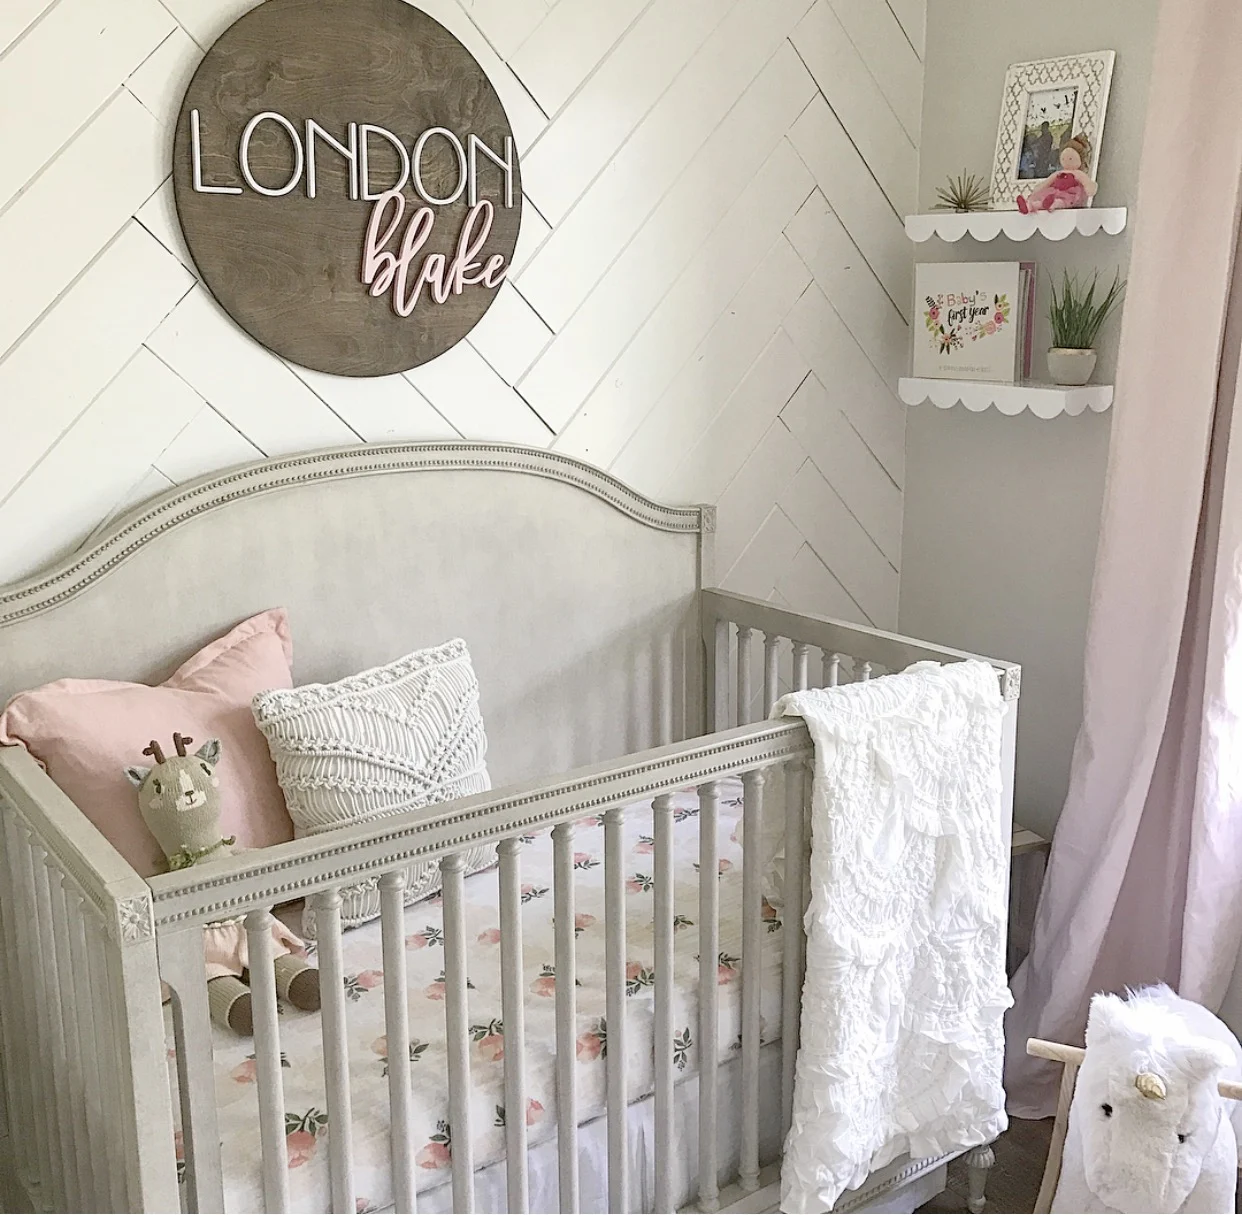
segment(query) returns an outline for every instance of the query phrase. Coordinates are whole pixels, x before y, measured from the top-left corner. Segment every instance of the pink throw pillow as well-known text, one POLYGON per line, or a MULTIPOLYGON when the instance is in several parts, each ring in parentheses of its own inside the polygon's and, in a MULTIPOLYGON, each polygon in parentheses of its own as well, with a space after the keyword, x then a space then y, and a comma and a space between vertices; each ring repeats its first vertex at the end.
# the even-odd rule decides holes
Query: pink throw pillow
POLYGON ((0 715, 0 745, 23 745, 137 872, 144 877, 167 871, 166 858, 140 816, 135 790, 123 772, 127 765, 151 765, 143 751, 154 737, 169 752, 173 731, 193 737, 195 748, 211 737, 222 742, 219 768, 222 833, 236 836, 238 848, 260 848, 293 839, 293 828, 264 736, 256 727, 249 704, 258 692, 291 687, 291 642, 286 609, 280 608, 258 614, 202 649, 158 687, 116 681, 64 679, 16 696, 0 715))

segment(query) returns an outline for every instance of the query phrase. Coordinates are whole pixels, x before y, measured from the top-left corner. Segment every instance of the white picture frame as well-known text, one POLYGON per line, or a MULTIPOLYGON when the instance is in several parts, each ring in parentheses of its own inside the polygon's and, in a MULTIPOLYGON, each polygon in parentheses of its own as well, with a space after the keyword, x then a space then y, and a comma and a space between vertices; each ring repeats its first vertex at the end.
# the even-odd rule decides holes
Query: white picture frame
POLYGON ((1018 195, 1026 196, 1059 167, 1057 159, 1063 140, 1077 134, 1085 135, 1089 149, 1082 168, 1096 179, 1115 52, 1108 50, 1013 64, 1006 71, 991 180, 991 210, 1016 210, 1018 195))

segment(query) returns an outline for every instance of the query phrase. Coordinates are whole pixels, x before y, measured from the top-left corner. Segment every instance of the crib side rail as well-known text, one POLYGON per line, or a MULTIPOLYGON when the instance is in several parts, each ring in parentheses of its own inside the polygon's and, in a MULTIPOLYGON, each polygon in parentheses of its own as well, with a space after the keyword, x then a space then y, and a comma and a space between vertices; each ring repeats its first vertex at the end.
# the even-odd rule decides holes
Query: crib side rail
MULTIPOLYGON (((608 1210, 633 1211, 641 1183, 630 1176, 628 1022, 627 884, 631 879, 622 842, 628 806, 652 798, 656 1168, 656 1210, 674 1210, 689 1177, 697 1177, 699 1208, 716 1209, 723 1180, 746 1191, 758 1188, 760 1164, 760 987, 766 936, 762 883, 765 816, 784 832, 785 854, 800 857, 804 849, 812 743, 802 721, 766 722, 629 756, 561 777, 483 794, 150 879, 163 977, 172 989, 189 1210, 220 1210, 223 1184, 201 935, 202 923, 243 914, 249 945, 262 1186, 267 1211, 290 1209, 276 989, 270 959, 271 909, 290 898, 306 897, 314 908, 324 1005, 320 1024, 324 1061, 329 1170, 333 1211, 354 1211, 355 1189, 341 958, 341 886, 376 880, 381 896, 386 1042, 407 1041, 404 875, 411 860, 439 860, 443 905, 443 970, 448 1109, 454 1210, 475 1210, 467 964, 464 850, 488 844, 497 852, 505 1110, 527 1108, 523 1002, 522 875, 524 836, 551 827, 555 919, 556 1075, 560 1210, 579 1210, 577 1036, 575 826, 587 819, 604 827, 605 1011, 597 1030, 605 1035, 608 1210), (742 1102, 720 1109, 715 1066, 701 1068, 699 1158, 690 1164, 675 1155, 673 1088, 675 1083, 673 841, 674 793, 693 791, 699 834, 698 913, 689 920, 698 934, 700 1007, 696 1033, 703 1059, 715 1061, 728 1044, 719 1035, 720 926, 718 817, 728 777, 741 777, 744 811, 741 959, 741 1031, 739 1047, 742 1102), (720 1141, 734 1118, 740 1139, 740 1168, 726 1176, 720 1141)), ((397 1211, 415 1210, 411 1076, 399 1050, 388 1052, 392 1179, 397 1211)), ((509 1211, 529 1207, 525 1119, 505 1120, 509 1211)), ((796 1027, 802 937, 792 914, 785 955, 791 962, 783 1024, 796 1027)), ((802 909, 803 865, 788 864, 782 880, 787 905, 802 909)), ((795 1034, 782 1042, 784 1110, 791 1109, 795 1034)))
POLYGON ((5 1094, 13 1135, 11 1166, 35 1209, 120 1211, 138 1209, 176 1210, 179 1204, 172 1135, 150 889, 22 748, 2 748, 0 752, 0 1032, 5 1058, 5 1094))
POLYGON ((865 626, 785 609, 770 602, 709 588, 701 593, 703 634, 707 653, 708 724, 717 731, 766 716, 782 691, 837 684, 901 670, 915 662, 929 660, 944 663, 975 659, 989 662, 997 671, 1003 698, 1008 701, 1018 700, 1022 668, 1017 664, 992 659, 865 626), (819 652, 819 671, 812 671, 813 650, 819 652))

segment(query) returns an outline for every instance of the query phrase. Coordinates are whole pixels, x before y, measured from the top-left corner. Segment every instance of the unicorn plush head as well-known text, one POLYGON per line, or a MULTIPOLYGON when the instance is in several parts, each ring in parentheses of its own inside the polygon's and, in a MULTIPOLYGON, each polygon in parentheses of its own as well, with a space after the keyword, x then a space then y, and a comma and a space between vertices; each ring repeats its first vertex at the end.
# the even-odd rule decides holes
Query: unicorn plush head
POLYGON ((1124 1000, 1112 995, 1096 995, 1092 1000, 1086 1034, 1086 1052, 1077 1082, 1070 1118, 1071 1134, 1076 1136, 1086 1188, 1111 1209, 1122 1212, 1232 1211, 1236 1142, 1225 1101, 1218 1094, 1217 1085, 1222 1073, 1236 1065, 1235 1052, 1218 1036, 1205 1036, 1196 1021, 1213 1016, 1164 988, 1152 988, 1124 1000), (1204 1198, 1200 1183, 1220 1173, 1228 1192, 1228 1205, 1198 1205, 1204 1198), (1195 1190, 1195 1206, 1182 1207, 1195 1190))

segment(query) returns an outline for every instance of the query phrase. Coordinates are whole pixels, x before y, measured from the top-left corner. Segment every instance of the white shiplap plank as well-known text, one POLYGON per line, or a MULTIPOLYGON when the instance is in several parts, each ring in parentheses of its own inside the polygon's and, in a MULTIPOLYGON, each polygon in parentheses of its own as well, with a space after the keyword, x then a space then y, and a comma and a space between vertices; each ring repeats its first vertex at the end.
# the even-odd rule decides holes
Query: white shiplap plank
POLYGON ((898 592, 898 574, 867 535, 812 461, 807 460, 800 468, 796 476, 778 495, 777 502, 806 538, 825 564, 879 628, 895 627, 898 592))
MULTIPOLYGON (((773 138, 772 114, 787 115, 796 111, 812 84, 791 50, 778 53, 689 166, 655 212, 591 291, 571 320, 557 328, 557 339, 524 381, 524 391, 558 427, 572 415, 608 367, 643 324, 680 273, 694 260, 716 224, 735 203, 736 195, 719 187, 721 179, 734 182, 734 189, 759 201, 764 193, 756 178, 771 167, 763 162, 781 140, 773 138)), ((552 304, 564 294, 566 278, 575 272, 575 262, 564 260, 570 248, 556 253, 557 273, 545 278, 547 300, 552 304)), ((785 154, 774 161, 785 165, 788 176, 782 185, 795 187, 809 179, 785 154)), ((524 293, 543 315, 538 299, 531 296, 532 283, 528 274, 519 281, 524 293)))
POLYGON ((906 36, 921 61, 925 57, 926 0, 888 0, 889 6, 901 25, 906 36))
POLYGON ((772 508, 782 490, 791 484, 798 470, 808 460, 802 448, 778 419, 771 426, 722 493, 717 503, 716 561, 718 570, 730 569, 772 508))
POLYGON ((175 127, 181 104, 193 73, 203 56, 202 50, 180 26, 176 26, 166 39, 139 65, 126 82, 125 86, 167 129, 175 127))
POLYGON ((10 47, 23 33, 27 31, 42 14, 51 8, 56 0, 6 0, 0 7, 0 54, 10 47))
POLYGON ((457 433, 405 377, 399 374, 372 378, 335 376, 286 363, 287 367, 301 380, 367 443, 451 439, 459 437, 457 433))
POLYGON ((832 404, 828 393, 815 375, 806 378, 780 415, 783 422, 805 450, 872 540, 893 565, 899 565, 902 529, 902 494, 849 423, 843 412, 832 404))
POLYGON ((610 176, 617 171, 610 161, 658 99, 676 79, 725 14, 720 0, 654 0, 610 55, 545 130, 522 162, 524 183, 544 215, 555 227, 601 171, 608 167, 610 176))
POLYGON ((155 468, 172 483, 180 484, 204 475, 262 459, 263 453, 238 432, 226 419, 209 405, 205 405, 154 461, 155 468))
POLYGON ((922 63, 886 0, 831 0, 833 10, 872 76, 915 147, 919 145, 922 101, 922 63))
POLYGON ((552 338, 552 332, 512 284, 503 283, 492 305, 469 334, 467 339, 508 385, 516 384, 535 361, 552 338))
POLYGON ((106 245, 159 184, 163 175, 159 159, 159 128, 154 118, 130 95, 120 91, 29 188, 0 215, 0 262, 6 284, 20 284, 20 289, 7 289, 0 293, 0 352, 7 350, 106 245), (39 239, 40 234, 54 234, 54 239, 39 239))
POLYGON ((175 29, 175 22, 157 0, 63 0, 6 56, 0 71, 0 205, 2 209, 105 103, 120 83, 175 29), (72 64, 72 70, 56 70, 56 64, 72 64))
POLYGON ((541 24, 509 59, 511 67, 548 115, 557 114, 577 89, 604 60, 610 50, 651 0, 569 0, 555 5, 541 24))
POLYGON ((148 471, 153 460, 201 406, 200 398, 141 346, 131 361, 91 404, 74 426, 57 442, 0 507, 0 532, 8 538, 0 550, 0 580, 17 579, 78 544, 148 471))
POLYGON ((190 36, 205 50, 241 15, 255 6, 258 0, 163 0, 164 4, 190 36))
POLYGON ((727 591, 765 599, 774 587, 777 579, 788 566, 804 543, 803 535, 778 506, 774 507, 763 522, 737 560, 725 573, 719 584, 727 591))
MULTIPOLYGON (((743 20, 759 21, 747 0, 732 11, 692 63, 565 221, 559 225, 519 278, 523 293, 557 332, 589 297, 592 310, 611 298, 620 274, 626 292, 671 281, 670 269, 680 267, 815 94, 814 83, 787 41, 776 43, 743 20), (765 62, 767 49, 776 46, 775 53, 765 62), (695 87, 682 89, 688 78, 695 87)), ((779 1, 784 10, 795 11, 800 0, 779 1)), ((592 317, 578 324, 593 326, 600 323, 592 317)))
POLYGON ((518 238, 508 272, 508 279, 514 279, 551 233, 551 227, 528 198, 524 198, 518 238))
MULTIPOLYGON (((896 216, 916 210, 917 180, 917 150, 886 100, 827 0, 818 0, 792 34, 793 42, 830 105, 883 190, 896 216)), ((861 4, 867 0, 850 0, 861 4)))
POLYGON ((784 328, 817 375, 835 405, 842 410, 895 482, 903 485, 906 409, 883 381, 817 286, 811 286, 784 320, 784 328))
POLYGON ((638 428, 609 469, 619 478, 657 497, 683 455, 717 416, 744 375, 811 280, 805 265, 782 235, 773 246, 638 428))
POLYGON ((912 258, 910 242, 904 235, 903 226, 852 143, 851 138, 822 97, 815 98, 791 127, 789 138, 814 175, 829 204, 866 259, 899 311, 908 309, 912 296, 912 258))
POLYGON ((404 374, 451 425, 466 439, 516 442, 543 447, 548 446, 552 433, 539 417, 467 342, 462 342, 430 362, 404 374))
POLYGON ((547 0, 461 0, 464 8, 498 54, 507 61, 547 16, 550 6, 547 0))
POLYGON ((150 337, 146 344, 266 455, 275 456, 309 449, 356 443, 359 437, 278 358, 254 342, 229 319, 201 286, 192 291, 150 337))
POLYGON ((887 295, 837 217, 817 189, 807 201, 786 230, 786 236, 810 270, 819 286, 890 388, 896 391, 898 378, 905 374, 908 363, 908 326, 887 295))
POLYGON ((803 164, 783 140, 708 238, 672 288, 561 433, 555 447, 607 466, 614 458, 637 425, 754 269, 813 187, 803 164))
POLYGON ((103 524, 96 528, 87 538, 88 543, 105 527, 108 522, 119 517, 155 496, 175 487, 175 483, 153 466, 133 485, 123 494, 106 517, 103 524))
POLYGON ((778 329, 716 418, 682 457, 655 497, 661 501, 714 503, 810 371, 808 365, 783 329, 778 329))
POLYGON ((131 223, 46 315, 0 363, 0 496, 6 494, 130 359, 138 347, 194 283, 182 266, 136 223, 131 223))
POLYGON ((135 217, 141 225, 192 273, 197 274, 192 258, 185 244, 176 211, 171 175, 136 212, 135 217))
POLYGON ((809 544, 804 544, 778 579, 776 593, 793 610, 866 625, 873 623, 823 563, 809 544))
POLYGON ((418 0, 414 6, 426 12, 452 32, 478 61, 501 100, 513 131, 515 143, 520 153, 525 153, 546 126, 546 116, 518 79, 487 41, 478 28, 467 16, 456 0, 418 0))

